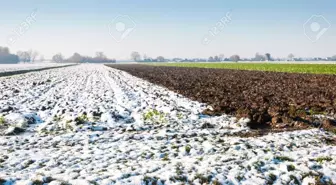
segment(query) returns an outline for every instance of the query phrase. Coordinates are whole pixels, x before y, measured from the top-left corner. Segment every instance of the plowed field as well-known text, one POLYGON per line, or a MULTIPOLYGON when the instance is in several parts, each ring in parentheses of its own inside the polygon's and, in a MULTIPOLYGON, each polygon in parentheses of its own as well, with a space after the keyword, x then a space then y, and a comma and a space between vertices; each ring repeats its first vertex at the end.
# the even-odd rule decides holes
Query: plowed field
POLYGON ((150 82, 164 86, 191 99, 211 105, 212 109, 205 110, 204 113, 212 115, 219 115, 224 113, 234 115, 238 117, 247 117, 251 119, 250 126, 255 128, 269 126, 273 128, 307 128, 312 126, 319 127, 323 127, 327 129, 334 129, 334 118, 336 107, 336 75, 327 75, 305 74, 253 71, 222 69, 190 68, 138 65, 110 65, 110 67, 116 68, 127 72, 133 75, 144 79, 150 82))

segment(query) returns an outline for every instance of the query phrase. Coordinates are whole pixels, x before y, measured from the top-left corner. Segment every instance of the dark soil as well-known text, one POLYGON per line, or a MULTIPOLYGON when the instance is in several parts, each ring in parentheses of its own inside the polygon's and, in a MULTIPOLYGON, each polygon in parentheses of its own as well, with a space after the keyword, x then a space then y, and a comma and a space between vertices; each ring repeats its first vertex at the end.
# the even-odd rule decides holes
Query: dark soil
POLYGON ((166 87, 171 90, 183 95, 191 99, 211 105, 215 109, 203 111, 205 114, 214 115, 219 115, 224 113, 234 115, 238 117, 246 117, 251 118, 250 127, 255 128, 266 128, 278 129, 299 128, 318 127, 330 130, 335 131, 336 95, 336 75, 326 75, 304 74, 238 70, 222 69, 190 68, 170 67, 130 64, 124 65, 117 64, 108 66, 122 70, 153 83, 166 87), (332 119, 318 118, 315 116, 323 114, 333 117, 332 119))

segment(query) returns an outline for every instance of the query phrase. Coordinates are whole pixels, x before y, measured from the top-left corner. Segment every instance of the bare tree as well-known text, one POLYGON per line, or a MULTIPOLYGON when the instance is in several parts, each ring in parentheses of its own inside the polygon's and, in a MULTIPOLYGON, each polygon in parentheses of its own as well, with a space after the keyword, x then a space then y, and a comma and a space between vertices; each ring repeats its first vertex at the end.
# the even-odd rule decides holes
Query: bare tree
POLYGON ((17 54, 20 60, 21 61, 25 63, 31 62, 31 63, 35 62, 35 61, 38 56, 39 55, 37 51, 29 50, 27 51, 18 51, 17 54))
POLYGON ((141 54, 140 56, 139 52, 135 52, 135 51, 131 53, 131 59, 135 61, 136 61, 136 62, 141 60, 141 54))
POLYGON ((256 53, 255 56, 254 60, 257 61, 265 61, 266 59, 267 58, 263 55, 258 54, 260 53, 256 53))
POLYGON ((83 61, 84 60, 86 59, 84 58, 78 53, 74 53, 73 56, 72 56, 67 60, 70 62, 75 63, 79 63, 83 61))
POLYGON ((145 61, 149 58, 148 57, 145 53, 143 56, 144 61, 145 61))
POLYGON ((220 54, 219 57, 220 61, 224 61, 224 54, 220 54))
POLYGON ((164 62, 165 60, 166 59, 162 56, 158 56, 156 60, 158 61, 156 62, 164 62))
POLYGON ((293 61, 294 57, 294 54, 290 53, 288 56, 288 59, 292 61, 293 61))
POLYGON ((103 59, 107 59, 107 56, 102 52, 96 52, 96 58, 103 59))
POLYGON ((208 59, 208 62, 213 62, 214 61, 214 57, 210 56, 208 59))
POLYGON ((335 55, 331 57, 331 60, 336 61, 336 55, 335 55))
POLYGON ((29 62, 34 63, 36 59, 39 54, 37 51, 29 50, 30 57, 31 61, 29 62))
POLYGON ((267 61, 271 61, 271 54, 270 53, 266 53, 265 56, 267 61))
POLYGON ((240 60, 240 56, 238 55, 232 55, 230 58, 231 61, 238 62, 240 60))
POLYGON ((57 54, 52 57, 52 61, 58 63, 60 63, 64 62, 64 56, 60 53, 57 54))
POLYGON ((0 47, 0 55, 9 55, 10 53, 9 48, 7 47, 0 47))
POLYGON ((17 54, 19 58, 19 60, 23 62, 23 63, 27 63, 31 61, 31 56, 29 52, 27 51, 18 51, 17 54))

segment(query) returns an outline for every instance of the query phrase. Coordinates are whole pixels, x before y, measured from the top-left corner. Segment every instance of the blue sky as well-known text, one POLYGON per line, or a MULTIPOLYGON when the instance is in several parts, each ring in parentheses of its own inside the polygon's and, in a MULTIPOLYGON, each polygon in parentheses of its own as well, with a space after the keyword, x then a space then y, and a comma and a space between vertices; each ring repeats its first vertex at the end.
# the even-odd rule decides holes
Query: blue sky
MULTIPOLYGON (((1 29, 0 40, 0 45, 7 45, 7 38, 13 34, 13 30, 17 29, 36 8, 36 21, 31 23, 26 31, 10 47, 12 51, 35 49, 49 58, 54 54, 60 52, 69 57, 75 52, 85 55, 93 55, 97 51, 102 51, 110 57, 121 59, 127 59, 133 50, 152 57, 161 55, 167 57, 203 57, 207 58, 211 55, 223 54, 227 57, 237 53, 243 57, 252 57, 257 52, 264 53, 269 52, 275 57, 284 57, 291 53, 297 56, 317 56, 326 57, 336 54, 336 12, 336 0, 260 0, 256 1, 246 0, 215 0, 209 1, 175 0, 166 1, 148 0, 139 1, 133 0, 122 0, 70 1, 66 0, 44 1, 46 0, 24 1, 13 0, 0 3, 0 25, 1 29), (303 25, 312 15, 323 15, 332 26, 314 43, 304 35, 303 25), (114 18, 119 15, 129 15, 136 25, 134 29, 120 42, 116 42, 112 36, 119 37, 109 32, 109 26, 115 25, 114 18), (209 34, 209 30, 215 26, 230 10, 231 14, 231 22, 212 38, 210 43, 205 46, 202 42, 203 38, 209 34)), ((321 27, 326 26, 322 22, 321 27)))

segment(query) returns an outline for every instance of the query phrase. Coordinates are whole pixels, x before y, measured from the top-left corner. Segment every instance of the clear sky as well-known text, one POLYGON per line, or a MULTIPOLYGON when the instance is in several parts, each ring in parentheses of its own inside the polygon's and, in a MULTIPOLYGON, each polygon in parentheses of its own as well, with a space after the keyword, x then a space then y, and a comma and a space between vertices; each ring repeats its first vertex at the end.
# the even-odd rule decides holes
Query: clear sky
POLYGON ((237 53, 242 57, 252 57, 257 52, 264 53, 269 52, 275 57, 286 57, 290 52, 297 56, 306 57, 317 56, 326 57, 336 54, 336 0, 330 0, 211 0, 207 1, 185 0, 92 0, 88 1, 78 0, 13 0, 9 1, 0 0, 0 34, 0 45, 7 46, 7 39, 16 33, 12 30, 19 30, 30 15, 37 9, 35 17, 36 21, 30 21, 28 26, 21 28, 22 35, 15 37, 15 43, 10 46, 12 52, 31 49, 37 50, 47 58, 51 58, 56 53, 61 52, 67 57, 77 52, 83 55, 94 55, 96 51, 103 51, 108 57, 120 59, 130 58, 130 52, 135 51, 153 57, 161 55, 168 58, 175 57, 202 57, 207 58, 211 55, 223 54, 227 57, 237 53), (312 15, 323 15, 331 25, 320 20, 308 22, 308 30, 315 29, 315 32, 310 32, 313 36, 320 35, 316 43, 308 39, 304 33, 303 25, 312 15), (120 40, 119 32, 114 29, 116 26, 121 29, 120 21, 124 23, 130 32, 121 42, 115 42, 114 37, 120 40), (231 22, 219 30, 218 23, 227 13, 231 12, 231 22), (217 34, 211 37, 211 42, 206 45, 202 41, 213 27, 217 27, 217 34), (132 20, 121 19, 116 22, 115 17, 119 15, 129 15, 132 20), (320 27, 316 28, 316 21, 320 27), (110 31, 110 26, 115 31, 110 31))

